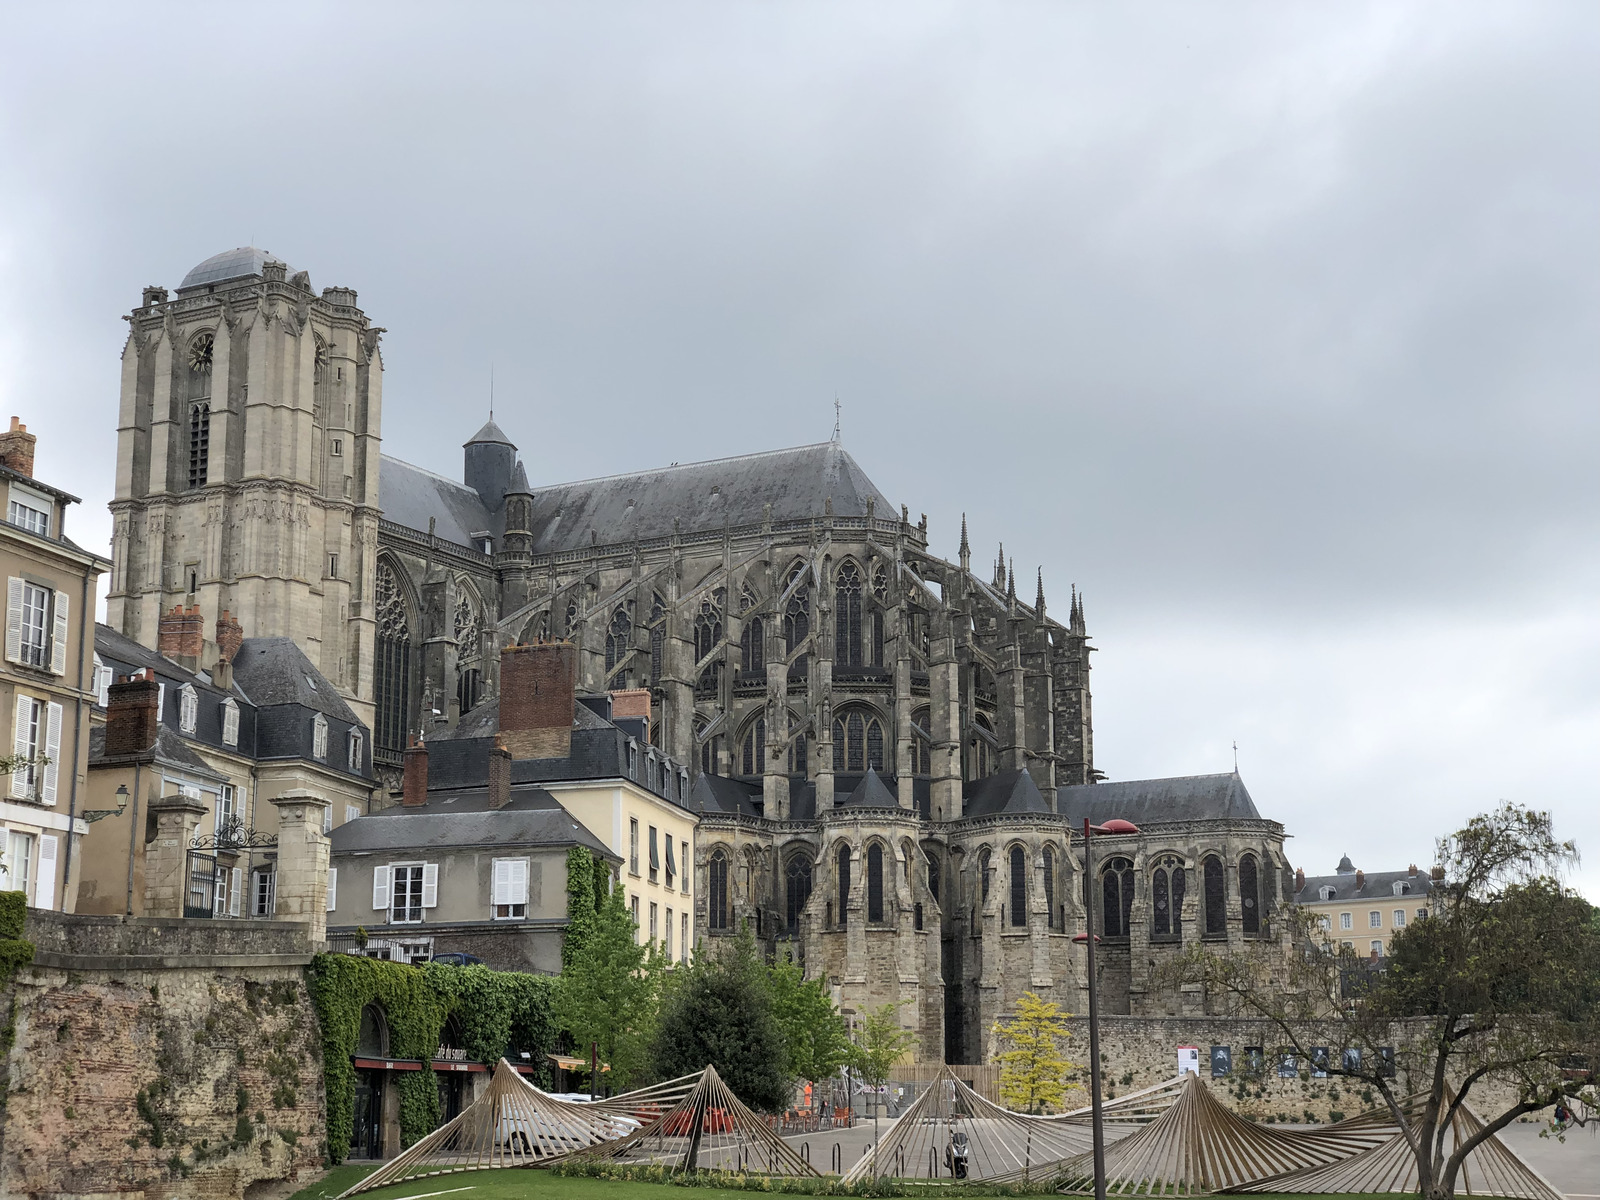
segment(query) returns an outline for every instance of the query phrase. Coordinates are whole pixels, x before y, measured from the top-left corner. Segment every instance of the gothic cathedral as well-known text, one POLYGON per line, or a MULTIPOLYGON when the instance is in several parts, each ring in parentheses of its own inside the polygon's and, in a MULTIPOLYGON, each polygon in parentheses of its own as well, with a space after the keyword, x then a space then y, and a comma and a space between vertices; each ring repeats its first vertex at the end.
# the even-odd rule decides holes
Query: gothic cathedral
POLYGON ((380 454, 381 338, 346 287, 313 292, 309 276, 248 247, 206 259, 176 289, 146 288, 124 354, 109 623, 150 645, 159 615, 177 604, 199 606, 209 628, 226 608, 251 636, 292 634, 372 729, 376 763, 397 767, 408 736, 450 737, 497 711, 499 649, 515 643, 566 638, 579 648, 581 690, 648 692, 650 741, 694 773, 691 802, 698 812, 696 928, 713 940, 747 924, 770 952, 791 951, 852 1010, 895 1001, 924 1058, 979 1062, 994 1021, 1028 990, 1082 1012, 1084 906, 1093 902, 1104 939, 1102 989, 1108 1011, 1143 1015, 1203 1011, 1206 1001, 1160 983, 1159 965, 1192 939, 1280 941, 1276 911, 1291 898, 1281 824, 1261 817, 1237 773, 1108 783, 1094 765, 1088 636, 1082 600, 1072 595, 1064 622, 1048 616, 1042 578, 1026 603, 1005 557, 975 573, 964 525, 957 562, 930 554, 927 523, 886 499, 838 441, 570 483, 530 481, 511 441, 491 419, 465 445, 462 484, 380 454), (1133 820, 1142 832, 1097 848, 1094 878, 1084 876, 1082 821, 1133 820))

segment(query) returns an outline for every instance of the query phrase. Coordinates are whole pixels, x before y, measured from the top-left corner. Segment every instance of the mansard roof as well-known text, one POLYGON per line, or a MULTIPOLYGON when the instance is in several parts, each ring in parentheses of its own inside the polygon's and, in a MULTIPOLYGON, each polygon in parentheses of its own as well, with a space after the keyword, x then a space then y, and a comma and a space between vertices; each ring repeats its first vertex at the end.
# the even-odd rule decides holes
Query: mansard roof
POLYGON ((1260 820, 1260 815, 1239 774, 1234 773, 1113 782, 1061 787, 1058 792, 1058 810, 1079 825, 1085 817, 1097 824, 1119 817, 1137 824, 1210 820, 1260 820))
POLYGON ((981 780, 973 781, 966 785, 966 798, 964 815, 969 818, 1008 814, 1051 813, 1050 809, 1028 770, 1011 769, 997 772, 981 780))
POLYGON ((1300 904, 1322 903, 1322 889, 1331 887, 1333 891, 1330 901, 1346 901, 1395 899, 1394 884, 1399 883, 1407 885, 1401 895, 1425 897, 1431 893, 1434 883, 1428 870, 1414 871, 1401 870, 1362 874, 1359 887, 1356 874, 1343 872, 1328 876, 1307 876, 1303 886, 1296 892, 1295 901, 1300 904))
POLYGON ((351 725, 360 725, 359 720, 331 683, 323 676, 290 637, 244 639, 233 661, 234 681, 240 692, 259 708, 281 705, 297 705, 351 725))
POLYGON ((440 794, 430 791, 425 805, 418 806, 397 805, 338 825, 330 835, 332 854, 488 846, 527 847, 581 845, 606 861, 620 862, 621 858, 573 818, 547 790, 536 787, 513 787, 510 801, 501 809, 490 809, 485 786, 440 794))
MULTIPOLYGON (((676 528, 684 534, 761 523, 770 504, 773 522, 819 517, 830 497, 836 516, 865 516, 869 499, 886 518, 896 510, 839 442, 827 442, 589 480, 532 488, 532 528, 535 554, 555 553, 594 544, 612 545, 671 536, 676 528)), ((503 531, 503 512, 490 513, 472 488, 385 455, 380 465, 380 504, 385 520, 424 532, 434 517, 436 535, 469 546, 471 533, 485 529, 497 535, 503 531)))

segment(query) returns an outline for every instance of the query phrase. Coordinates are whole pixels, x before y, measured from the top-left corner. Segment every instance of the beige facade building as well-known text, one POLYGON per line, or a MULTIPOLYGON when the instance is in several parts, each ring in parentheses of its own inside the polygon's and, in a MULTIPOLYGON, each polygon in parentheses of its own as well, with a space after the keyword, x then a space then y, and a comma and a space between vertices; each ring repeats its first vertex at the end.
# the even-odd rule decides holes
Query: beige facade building
POLYGON ((1370 957, 1387 958, 1392 940, 1402 929, 1427 916, 1433 884, 1443 876, 1441 870, 1421 871, 1412 863, 1406 870, 1369 873, 1355 867, 1347 855, 1342 857, 1334 875, 1312 877, 1297 871, 1295 903, 1315 914, 1325 942, 1370 957))
POLYGON ((92 626, 99 577, 110 563, 68 540, 64 531, 66 509, 76 498, 34 478, 35 437, 13 416, 9 430, 0 434, 0 566, 6 580, 6 644, 0 671, 0 709, 11 722, 11 739, 5 746, 13 767, 0 790, 0 890, 23 890, 34 907, 72 911, 80 872, 74 859, 88 826, 84 819, 90 716, 94 698, 92 626))

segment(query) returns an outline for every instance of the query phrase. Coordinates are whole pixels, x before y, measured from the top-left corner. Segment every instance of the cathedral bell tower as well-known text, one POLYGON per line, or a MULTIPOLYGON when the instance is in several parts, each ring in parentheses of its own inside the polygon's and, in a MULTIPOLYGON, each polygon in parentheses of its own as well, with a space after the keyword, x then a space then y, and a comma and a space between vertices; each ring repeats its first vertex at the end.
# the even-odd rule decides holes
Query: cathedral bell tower
POLYGON ((198 666, 208 668, 218 659, 214 632, 225 609, 247 637, 291 636, 369 725, 372 719, 374 625, 371 589, 376 567, 382 364, 377 345, 381 333, 357 306, 355 290, 333 286, 315 294, 309 278, 261 249, 246 247, 217 254, 190 270, 174 293, 148 286, 133 313, 122 366, 109 623, 134 640, 159 650, 163 621, 178 606, 190 621, 198 614, 206 634, 198 666))

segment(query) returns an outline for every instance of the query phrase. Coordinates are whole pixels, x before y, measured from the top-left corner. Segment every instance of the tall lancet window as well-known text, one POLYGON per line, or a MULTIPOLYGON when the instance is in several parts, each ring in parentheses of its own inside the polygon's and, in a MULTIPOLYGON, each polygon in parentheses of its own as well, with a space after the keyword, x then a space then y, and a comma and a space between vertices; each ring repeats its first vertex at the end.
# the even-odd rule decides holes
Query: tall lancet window
POLYGON ((839 666, 856 667, 862 666, 862 581, 859 569, 852 563, 846 562, 836 574, 835 618, 836 625, 834 655, 839 666))
POLYGON ((391 566, 381 560, 377 568, 375 586, 376 615, 375 664, 375 744, 381 750, 397 755, 405 748, 410 688, 411 639, 405 606, 398 580, 391 566))
POLYGON ((191 342, 187 353, 188 431, 189 458, 187 484, 190 489, 202 488, 208 481, 212 370, 214 351, 214 334, 204 331, 191 342))

